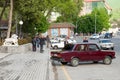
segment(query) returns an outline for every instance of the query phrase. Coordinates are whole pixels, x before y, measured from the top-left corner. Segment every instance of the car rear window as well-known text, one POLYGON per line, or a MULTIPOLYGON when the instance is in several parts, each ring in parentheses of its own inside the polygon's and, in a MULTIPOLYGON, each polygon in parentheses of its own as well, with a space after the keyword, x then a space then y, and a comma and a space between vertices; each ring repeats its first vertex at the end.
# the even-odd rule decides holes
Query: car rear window
POLYGON ((74 46, 74 44, 66 44, 64 48, 63 47, 62 51, 68 50, 72 50, 74 46))

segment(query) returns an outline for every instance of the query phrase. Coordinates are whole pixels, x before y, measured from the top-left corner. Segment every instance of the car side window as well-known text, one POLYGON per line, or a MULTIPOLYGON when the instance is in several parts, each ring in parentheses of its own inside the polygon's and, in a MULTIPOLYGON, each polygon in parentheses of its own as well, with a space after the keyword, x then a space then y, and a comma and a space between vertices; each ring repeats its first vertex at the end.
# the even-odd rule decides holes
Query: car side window
POLYGON ((86 49, 85 45, 79 45, 76 49, 76 51, 85 51, 86 49))
POLYGON ((94 45, 89 45, 88 48, 89 51, 95 51, 99 50, 97 46, 93 44, 94 45))

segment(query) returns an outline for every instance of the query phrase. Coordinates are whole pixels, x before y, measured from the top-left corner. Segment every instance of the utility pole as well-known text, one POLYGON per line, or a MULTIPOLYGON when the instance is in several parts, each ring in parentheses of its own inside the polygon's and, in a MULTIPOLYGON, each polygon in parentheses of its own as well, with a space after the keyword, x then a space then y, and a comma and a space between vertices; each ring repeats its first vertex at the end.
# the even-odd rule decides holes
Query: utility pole
POLYGON ((95 35, 96 33, 96 12, 95 14, 95 35))
POLYGON ((13 0, 10 0, 10 7, 9 18, 8 27, 7 38, 11 37, 10 36, 11 29, 12 23, 12 18, 13 6, 13 0))

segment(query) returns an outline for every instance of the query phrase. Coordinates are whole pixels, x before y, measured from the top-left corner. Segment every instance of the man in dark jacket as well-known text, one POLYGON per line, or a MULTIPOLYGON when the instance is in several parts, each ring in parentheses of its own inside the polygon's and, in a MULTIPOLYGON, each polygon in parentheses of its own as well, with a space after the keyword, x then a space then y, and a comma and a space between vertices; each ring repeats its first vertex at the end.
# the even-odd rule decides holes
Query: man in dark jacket
POLYGON ((35 51, 36 51, 36 38, 34 36, 32 39, 32 50, 35 51))
POLYGON ((43 51, 43 46, 45 43, 45 39, 42 35, 40 38, 40 50, 41 54, 44 50, 43 51))
POLYGON ((49 35, 47 35, 46 38, 47 44, 47 48, 49 48, 50 40, 49 35))

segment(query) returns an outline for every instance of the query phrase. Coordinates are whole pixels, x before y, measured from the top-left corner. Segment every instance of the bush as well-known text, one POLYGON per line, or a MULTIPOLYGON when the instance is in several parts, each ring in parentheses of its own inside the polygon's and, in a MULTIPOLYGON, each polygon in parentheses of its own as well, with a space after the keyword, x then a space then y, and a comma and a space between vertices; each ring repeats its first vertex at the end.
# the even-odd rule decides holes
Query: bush
POLYGON ((4 41, 0 40, 0 46, 3 45, 3 42, 4 41))
POLYGON ((18 44, 20 45, 24 44, 31 43, 31 38, 26 38, 24 39, 18 39, 18 44))

